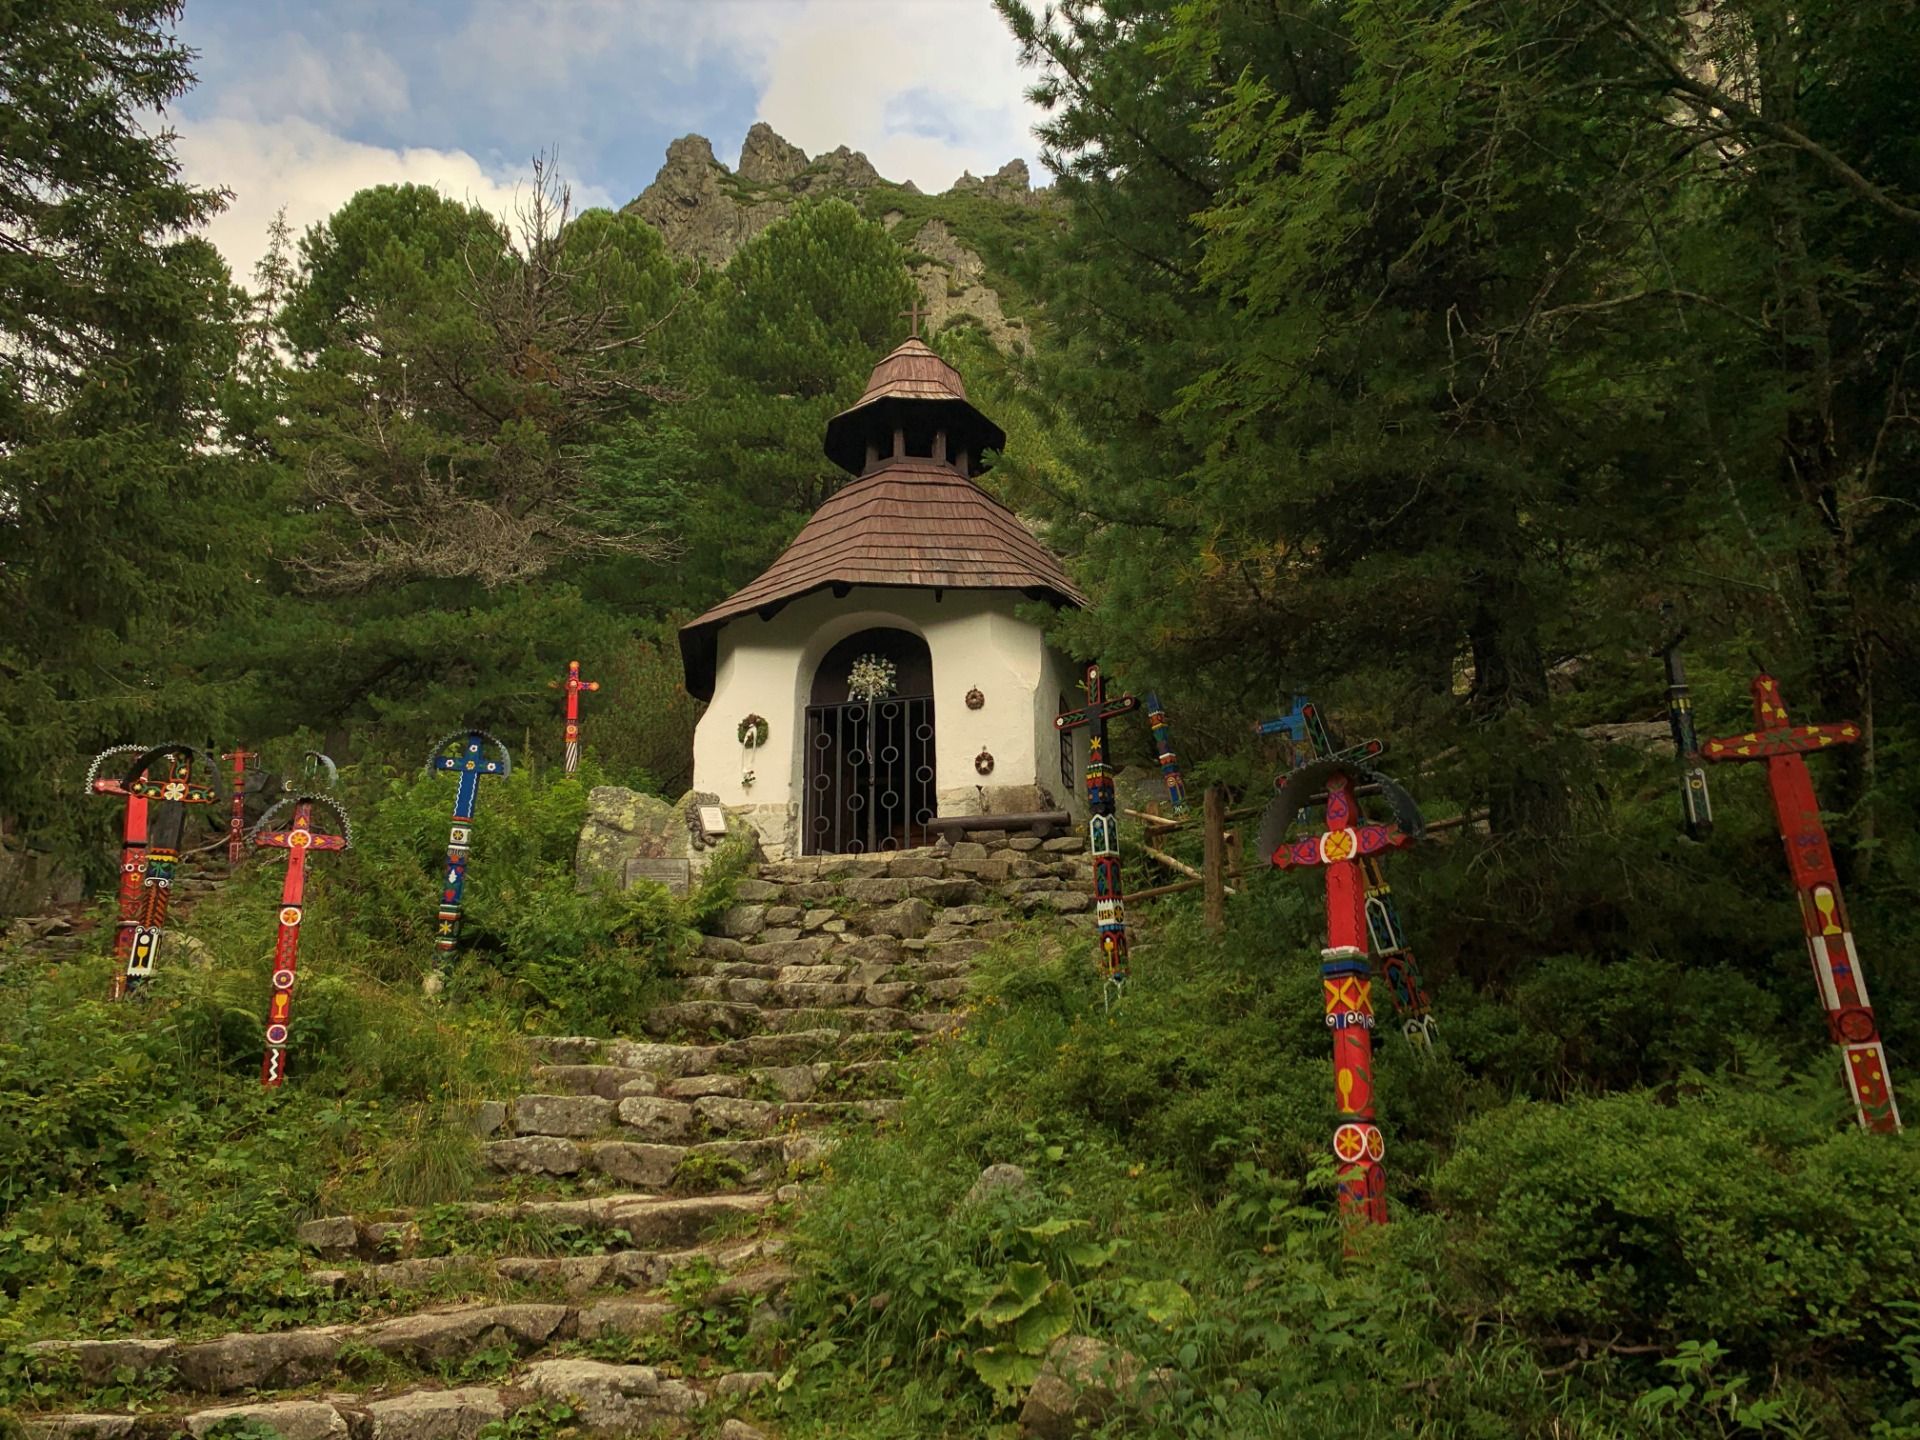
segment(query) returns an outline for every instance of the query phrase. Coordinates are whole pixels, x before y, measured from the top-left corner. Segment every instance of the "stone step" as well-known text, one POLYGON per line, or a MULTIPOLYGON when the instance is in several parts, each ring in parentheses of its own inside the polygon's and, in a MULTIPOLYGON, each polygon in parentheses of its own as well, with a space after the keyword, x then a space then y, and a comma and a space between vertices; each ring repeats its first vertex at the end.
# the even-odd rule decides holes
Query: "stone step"
MULTIPOLYGON (((624 1232, 624 1245, 636 1248, 686 1249, 754 1222, 774 1198, 766 1192, 666 1199, 652 1193, 624 1193, 540 1201, 463 1201, 434 1207, 436 1217, 458 1216, 472 1222, 493 1222, 505 1228, 572 1227, 591 1231, 624 1232)), ((423 1242, 420 1224, 409 1212, 397 1212, 392 1218, 330 1217, 308 1221, 296 1227, 296 1241, 323 1258, 387 1260, 417 1255, 423 1242)))
POLYGON ((429 1289, 440 1298, 455 1298, 467 1293, 486 1293, 504 1286, 524 1286, 561 1294, 575 1300, 603 1290, 657 1290, 679 1271, 704 1264, 729 1273, 782 1253, 786 1242, 769 1235, 744 1242, 707 1245, 681 1250, 618 1248, 591 1255, 507 1255, 461 1254, 349 1265, 343 1268, 309 1270, 309 1277, 340 1295, 389 1298, 429 1289))
MULTIPOLYGON (((626 1436, 681 1429, 693 1413, 711 1404, 735 1405, 775 1381, 772 1372, 731 1372, 690 1382, 657 1368, 574 1358, 550 1358, 525 1364, 503 1386, 417 1387, 377 1396, 334 1393, 303 1399, 257 1399, 205 1409, 146 1410, 139 1413, 45 1414, 22 1416, 22 1432, 32 1440, 162 1440, 183 1435, 199 1440, 221 1425, 251 1419, 287 1440, 475 1440, 488 1425, 497 1425, 527 1405, 550 1400, 567 1401, 575 1413, 568 1430, 591 1435, 626 1436)), ((741 1421, 728 1421, 717 1433, 726 1440, 761 1434, 741 1421)))
POLYGON ((963 1024, 962 1014, 938 1010, 911 1011, 872 1005, 832 1008, 759 1006, 724 1001, 692 1000, 655 1007, 643 1020, 648 1033, 662 1036, 728 1036, 738 1038, 824 1029, 877 1034, 910 1031, 935 1034, 963 1024))
POLYGON ((692 1143, 702 1134, 757 1135, 848 1120, 872 1120, 890 1117, 899 1102, 887 1099, 802 1101, 769 1100, 750 1095, 708 1094, 690 1097, 649 1094, 628 1096, 615 1103, 597 1095, 524 1094, 511 1103, 506 1129, 512 1138, 554 1137, 620 1139, 637 1130, 650 1139, 692 1143))
MULTIPOLYGON (((659 1095, 672 1099, 689 1101, 713 1094, 733 1098, 774 1098, 788 1100, 873 1098, 893 1093, 899 1085, 896 1063, 886 1061, 811 1062, 663 1077, 656 1071, 604 1064, 537 1066, 533 1075, 542 1093, 558 1096, 594 1096, 614 1102, 634 1096, 659 1095)), ((507 1107, 501 1102, 496 1115, 475 1127, 484 1139, 509 1130, 507 1107)), ((687 1047, 703 1050, 718 1047, 687 1047)))
POLYGON ((839 1063, 822 1062, 752 1068, 744 1072, 721 1072, 675 1078, 661 1083, 659 1094, 665 1098, 692 1101, 715 1095, 732 1099, 776 1098, 788 1102, 886 1098, 900 1086, 898 1061, 880 1060, 839 1063))
MULTIPOLYGON (((737 1186, 774 1184, 821 1157, 831 1145, 829 1137, 797 1134, 710 1142, 689 1146, 641 1140, 523 1137, 486 1142, 482 1147, 482 1162, 491 1170, 514 1175, 565 1177, 601 1176, 631 1188, 658 1191, 693 1190, 712 1195, 737 1186)), ((755 1102, 720 1101, 719 1104, 741 1105, 755 1102)))
POLYGON ((724 1001, 768 1008, 836 1008, 862 1005, 889 1008, 917 1007, 919 1002, 958 999, 965 991, 965 981, 956 979, 925 982, 877 981, 870 983, 816 980, 775 980, 710 975, 689 977, 682 991, 688 999, 724 1001))
POLYGON ((568 1036, 531 1036, 527 1041, 537 1053, 564 1064, 589 1064, 603 1061, 656 1076, 663 1081, 686 1076, 748 1070, 753 1068, 833 1061, 881 1059, 903 1055, 925 1041, 922 1033, 907 1029, 854 1033, 824 1028, 767 1035, 757 1034, 711 1044, 691 1044, 568 1036))

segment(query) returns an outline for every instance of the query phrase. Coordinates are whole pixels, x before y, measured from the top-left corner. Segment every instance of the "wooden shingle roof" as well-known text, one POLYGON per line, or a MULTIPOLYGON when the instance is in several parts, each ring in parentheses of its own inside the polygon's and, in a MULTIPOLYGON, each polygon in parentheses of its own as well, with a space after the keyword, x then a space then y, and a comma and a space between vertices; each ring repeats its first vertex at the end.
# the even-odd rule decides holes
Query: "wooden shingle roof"
POLYGON ((827 422, 824 438, 824 452, 843 468, 857 475, 863 472, 868 440, 889 441, 894 425, 907 424, 919 431, 943 430, 947 434, 949 453, 966 452, 976 469, 983 451, 1003 448, 1006 438, 1003 430, 971 404, 959 372, 918 338, 910 338, 884 357, 872 371, 863 394, 856 403, 827 422))
POLYGON ((688 691, 701 699, 712 698, 718 630, 730 620, 754 612, 769 616, 792 599, 827 587, 863 586, 1008 590, 1077 607, 1087 602, 1057 558, 1025 529, 1016 515, 952 466, 923 457, 897 457, 841 489, 820 506, 797 537, 760 577, 680 630, 688 691))

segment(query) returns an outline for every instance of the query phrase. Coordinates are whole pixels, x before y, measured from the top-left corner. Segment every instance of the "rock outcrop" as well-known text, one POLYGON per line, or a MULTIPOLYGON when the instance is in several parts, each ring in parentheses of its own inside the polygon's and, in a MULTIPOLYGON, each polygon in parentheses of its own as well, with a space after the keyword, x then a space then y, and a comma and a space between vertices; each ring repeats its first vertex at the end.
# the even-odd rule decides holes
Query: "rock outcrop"
MULTIPOLYGON (((713 797, 690 793, 675 804, 623 787, 597 786, 589 794, 587 818, 576 846, 575 872, 582 890, 606 880, 623 889, 645 881, 665 884, 673 893, 683 893, 704 869, 718 840, 695 837, 700 803, 713 797)), ((754 844, 754 832, 743 819, 727 816, 727 837, 754 844)))
POLYGON ((749 131, 744 142, 737 170, 739 178, 756 184, 769 185, 781 184, 799 177, 807 168, 809 161, 803 150, 787 141, 764 122, 756 122, 749 131))
MULTIPOLYGON (((803 198, 844 197, 857 201, 865 193, 885 186, 908 195, 919 193, 913 185, 885 180, 864 154, 844 146, 812 158, 763 122, 756 122, 745 137, 736 171, 716 160, 709 140, 694 134, 673 141, 655 181, 627 208, 660 231, 671 254, 708 265, 724 265, 749 239, 785 215, 803 198)), ((925 258, 914 263, 914 277, 934 329, 962 317, 979 323, 998 346, 1009 349, 1025 342, 1026 326, 1004 314, 999 294, 987 283, 984 260, 956 238, 947 224, 936 217, 925 221, 915 235, 902 237, 910 250, 925 258)), ((1051 189, 1034 190, 1026 163, 1016 158, 985 179, 964 173, 948 193, 976 195, 1005 204, 1039 205, 1051 199, 1051 189)), ((905 216, 896 209, 884 217, 890 229, 905 216)))

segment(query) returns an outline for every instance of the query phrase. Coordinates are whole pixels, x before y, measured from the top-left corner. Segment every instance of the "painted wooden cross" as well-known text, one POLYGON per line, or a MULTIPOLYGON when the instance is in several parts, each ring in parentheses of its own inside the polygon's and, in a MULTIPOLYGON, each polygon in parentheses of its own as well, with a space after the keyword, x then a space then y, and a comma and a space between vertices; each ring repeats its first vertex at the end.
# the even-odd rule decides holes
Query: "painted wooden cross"
POLYGON ((310 852, 341 851, 351 848, 351 825, 344 811, 332 797, 322 793, 301 793, 280 802, 265 814, 251 836, 256 847, 283 849, 287 852, 287 867, 282 889, 272 975, 269 1011, 265 1029, 261 1084, 269 1088, 281 1086, 285 1077, 293 991, 296 979, 304 908, 305 865, 310 852), (317 804, 330 810, 339 827, 339 834, 316 830, 313 824, 313 810, 317 804), (292 816, 284 829, 275 824, 290 807, 292 816))
POLYGON ((1705 741, 1700 748, 1700 759, 1713 763, 1765 762, 1773 807, 1800 905, 1803 927, 1832 1042, 1839 1046, 1860 1126, 1886 1134, 1902 1129, 1886 1058, 1851 932, 1818 803, 1803 755, 1860 740, 1861 728, 1855 723, 1791 725, 1775 680, 1763 672, 1750 683, 1757 729, 1741 735, 1705 741))
POLYGON ((455 731, 442 738, 430 754, 427 769, 456 774, 458 782, 436 920, 435 945, 443 953, 456 949, 462 915, 464 888, 480 779, 484 776, 510 774, 511 759, 507 747, 486 731, 455 731), (460 748, 457 754, 445 753, 457 743, 460 748), (487 756, 490 745, 498 758, 487 756))
MULTIPOLYGON (((1436 1026, 1419 968, 1405 933, 1380 854, 1363 855, 1360 862, 1366 886, 1366 915, 1372 944, 1405 1038, 1416 1052, 1431 1053, 1435 1038, 1436 1026)), ((1291 742, 1293 768, 1297 770, 1316 760, 1345 760, 1363 764, 1379 758, 1385 749, 1379 740, 1369 740, 1344 748, 1338 748, 1320 710, 1305 696, 1297 695, 1291 713, 1255 724, 1256 735, 1286 734, 1291 742)), ((1286 777, 1278 777, 1276 787, 1284 785, 1286 777)))
POLYGON ((103 768, 116 757, 146 753, 150 747, 139 745, 121 745, 96 754, 87 774, 86 793, 118 796, 124 799, 123 836, 113 953, 116 975, 115 995, 123 992, 125 963, 131 953, 135 931, 140 923, 148 841, 148 799, 129 792, 124 776, 101 774, 103 768))
POLYGON ((1096 910, 1102 973, 1111 988, 1123 986, 1128 977, 1128 947, 1114 786, 1111 769, 1106 758, 1106 723, 1110 718, 1136 710, 1139 702, 1132 694, 1107 699, 1104 679, 1097 664, 1088 664, 1085 674, 1086 705, 1056 716, 1055 728, 1062 733, 1085 727, 1089 730, 1086 782, 1089 811, 1089 848, 1093 857, 1096 910))
POLYGON ((228 856, 230 867, 239 865, 245 852, 246 829, 244 816, 245 808, 245 783, 249 761, 260 758, 259 753, 248 751, 242 745, 221 757, 230 761, 232 794, 228 830, 228 856))
POLYGON ((1706 838, 1712 827, 1710 795, 1695 728, 1690 690, 1676 640, 1664 650, 1669 724, 1679 770, 1683 822, 1688 836, 1698 841, 1706 838))
POLYGON ((1144 697, 1150 729, 1173 814, 1177 817, 1187 815, 1187 810, 1183 775, 1172 743, 1169 721, 1156 692, 1148 691, 1144 697))
POLYGON ((114 977, 114 999, 128 994, 152 976, 164 934, 188 806, 212 805, 222 798, 217 762, 212 755, 190 746, 176 744, 152 748, 140 755, 125 776, 125 793, 158 806, 151 816, 139 921, 134 927, 124 969, 114 977), (165 760, 165 776, 156 776, 155 769, 165 760))
POLYGON ((1363 858, 1413 843, 1425 831, 1418 810, 1401 788, 1359 765, 1338 759, 1315 761, 1293 772, 1267 809, 1258 844, 1279 869, 1324 868, 1328 933, 1321 966, 1326 1024, 1332 1032, 1339 1123, 1334 1131, 1333 1148, 1339 1165, 1340 1205, 1344 1218, 1376 1224, 1387 1223, 1383 1139, 1376 1124, 1371 1071, 1373 1015, 1363 858), (1367 821, 1359 814, 1355 790, 1366 781, 1380 786, 1407 827, 1367 821), (1287 831, 1324 788, 1324 833, 1289 840, 1287 831))
POLYGON ((579 698, 582 691, 598 691, 601 682, 583 680, 580 675, 580 662, 574 660, 568 662, 566 679, 549 682, 550 687, 564 690, 566 694, 564 773, 571 774, 576 772, 580 755, 579 698))

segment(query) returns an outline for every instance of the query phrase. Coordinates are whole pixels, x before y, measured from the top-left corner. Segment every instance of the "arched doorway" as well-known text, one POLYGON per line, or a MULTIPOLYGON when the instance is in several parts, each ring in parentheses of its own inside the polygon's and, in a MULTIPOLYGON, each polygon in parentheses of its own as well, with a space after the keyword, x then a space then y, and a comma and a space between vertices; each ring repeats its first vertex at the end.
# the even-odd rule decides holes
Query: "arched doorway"
POLYGON ((848 637, 831 648, 815 670, 806 713, 805 748, 804 854, 858 854, 915 847, 932 842, 927 826, 936 815, 934 725, 931 654, 924 639, 903 629, 871 628, 848 637), (850 683, 855 664, 869 655, 893 666, 893 692, 877 700, 853 696, 850 683))

